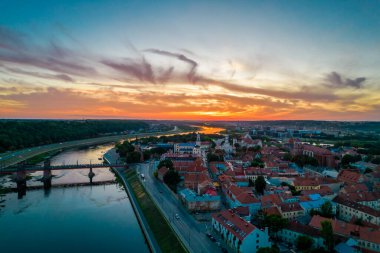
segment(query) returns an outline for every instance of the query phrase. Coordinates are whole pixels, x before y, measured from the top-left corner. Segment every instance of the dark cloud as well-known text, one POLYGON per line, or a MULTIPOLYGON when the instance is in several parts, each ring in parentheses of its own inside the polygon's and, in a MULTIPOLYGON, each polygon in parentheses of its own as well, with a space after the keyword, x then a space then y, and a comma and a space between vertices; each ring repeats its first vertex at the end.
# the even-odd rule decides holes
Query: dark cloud
POLYGON ((196 69, 198 65, 198 63, 194 60, 193 60, 182 54, 175 53, 163 50, 155 49, 146 49, 148 50, 144 50, 144 51, 152 53, 166 56, 171 57, 173 57, 181 61, 188 63, 191 67, 187 75, 189 81, 193 83, 196 82, 196 69))
POLYGON ((325 79, 326 81, 325 85, 329 87, 343 88, 346 87, 358 88, 362 88, 366 79, 365 77, 361 77, 354 79, 345 78, 337 72, 334 71, 328 74, 327 74, 325 79))
POLYGON ((102 60, 101 63, 114 69, 120 72, 134 77, 141 81, 152 83, 156 83, 156 82, 153 70, 151 64, 147 62, 145 58, 143 58, 139 61, 131 59, 124 60, 123 62, 118 62, 110 60, 102 60))

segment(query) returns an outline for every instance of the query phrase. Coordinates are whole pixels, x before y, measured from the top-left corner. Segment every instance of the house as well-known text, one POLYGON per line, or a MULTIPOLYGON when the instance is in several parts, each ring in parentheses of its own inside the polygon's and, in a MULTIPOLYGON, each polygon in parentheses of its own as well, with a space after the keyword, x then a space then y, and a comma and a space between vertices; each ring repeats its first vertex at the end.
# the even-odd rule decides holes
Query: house
POLYGON ((304 215, 304 210, 299 203, 295 202, 296 203, 283 203, 279 205, 279 210, 283 218, 290 219, 290 220, 304 215))
POLYGON ((365 191, 361 192, 354 192, 344 193, 340 193, 340 197, 341 196, 352 201, 356 202, 374 209, 380 211, 380 192, 370 191, 365 191))
POLYGON ((212 184, 210 177, 205 173, 188 173, 184 175, 184 187, 188 188, 194 191, 198 194, 202 194, 205 193, 206 189, 210 187, 212 184))
POLYGON ((293 182, 293 184, 295 188, 297 191, 306 190, 315 190, 320 189, 320 183, 314 178, 309 178, 297 177, 293 182))
POLYGON ((376 210, 372 208, 361 204, 350 200, 341 196, 336 196, 333 200, 337 205, 337 216, 341 219, 345 221, 350 221, 352 218, 364 220, 362 221, 367 222, 380 226, 380 211, 376 210))
POLYGON ((189 211, 212 211, 219 210, 221 205, 221 199, 219 195, 217 195, 215 191, 213 193, 209 192, 204 193, 206 194, 200 195, 196 194, 195 192, 189 189, 185 188, 186 189, 181 190, 178 195, 180 197, 181 201, 184 205, 189 211))
POLYGON ((327 199, 323 198, 318 194, 313 194, 309 195, 310 200, 306 201, 301 201, 300 204, 303 209, 304 209, 305 213, 311 213, 309 212, 313 210, 316 211, 321 211, 321 207, 327 202, 330 202, 332 207, 332 213, 335 214, 336 212, 336 204, 332 202, 327 199))
POLYGON ((225 193, 226 197, 226 200, 230 208, 233 208, 241 206, 247 206, 249 209, 251 214, 255 214, 261 207, 261 202, 257 199, 253 193, 252 187, 239 187, 234 184, 232 184, 228 187, 223 189, 225 193))
POLYGON ((268 229, 261 230, 237 215, 231 210, 224 210, 220 212, 212 214, 212 226, 216 232, 220 234, 223 240, 237 252, 244 253, 256 252, 259 248, 266 247, 271 247, 271 243, 269 241, 268 229))
POLYGON ((366 180, 364 180, 364 176, 358 172, 353 170, 344 169, 339 172, 337 179, 342 182, 349 185, 350 184, 355 184, 362 183, 366 180))
POLYGON ((314 215, 308 225, 312 227, 321 230, 321 222, 325 221, 329 221, 331 223, 334 234, 342 237, 355 239, 358 243, 358 247, 378 252, 380 252, 380 230, 362 226, 357 225, 349 223, 335 219, 326 218, 318 215, 314 215))
POLYGON ((322 238, 319 230, 310 226, 302 224, 296 221, 289 221, 287 227, 281 230, 277 233, 278 238, 284 242, 288 243, 294 246, 296 245, 297 240, 299 236, 306 236, 312 239, 313 241, 313 247, 317 248, 322 247, 320 248, 325 248, 324 241, 324 239, 322 238))

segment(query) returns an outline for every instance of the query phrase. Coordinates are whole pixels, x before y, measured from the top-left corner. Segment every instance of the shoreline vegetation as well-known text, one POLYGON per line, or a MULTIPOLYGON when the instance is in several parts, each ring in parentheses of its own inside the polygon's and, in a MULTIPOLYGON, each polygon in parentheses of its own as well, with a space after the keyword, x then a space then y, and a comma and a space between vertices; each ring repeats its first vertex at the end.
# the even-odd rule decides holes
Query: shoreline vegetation
POLYGON ((144 216, 146 219, 150 228, 162 251, 163 252, 173 252, 184 253, 188 252, 161 212, 155 204, 138 179, 137 174, 135 170, 128 170, 125 174, 125 178, 130 185, 144 216))

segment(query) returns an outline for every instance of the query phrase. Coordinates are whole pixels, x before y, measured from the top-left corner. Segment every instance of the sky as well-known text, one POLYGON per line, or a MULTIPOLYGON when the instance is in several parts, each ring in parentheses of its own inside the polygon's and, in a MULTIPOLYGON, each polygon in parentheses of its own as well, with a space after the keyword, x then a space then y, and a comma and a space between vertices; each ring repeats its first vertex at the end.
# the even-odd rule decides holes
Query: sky
POLYGON ((358 1, 343 0, 245 1, 202 0, 160 1, 137 1, 73 0, 60 1, 48 0, 0 0, 0 118, 65 118, 69 119, 100 118, 200 120, 380 120, 380 0, 358 1))

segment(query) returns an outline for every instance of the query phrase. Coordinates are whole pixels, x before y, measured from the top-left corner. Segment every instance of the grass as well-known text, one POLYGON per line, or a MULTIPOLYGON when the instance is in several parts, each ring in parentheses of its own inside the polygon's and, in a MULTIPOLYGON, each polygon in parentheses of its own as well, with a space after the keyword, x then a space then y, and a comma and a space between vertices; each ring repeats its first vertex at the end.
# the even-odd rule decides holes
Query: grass
POLYGON ((46 158, 55 156, 56 155, 61 152, 58 150, 54 150, 56 151, 52 151, 40 154, 26 160, 26 163, 34 165, 44 161, 46 158))
POLYGON ((138 179, 136 172, 132 170, 126 171, 126 177, 128 181, 132 188, 139 205, 155 237, 163 253, 164 252, 177 252, 175 253, 187 252, 187 251, 166 220, 161 212, 155 204, 138 179))

